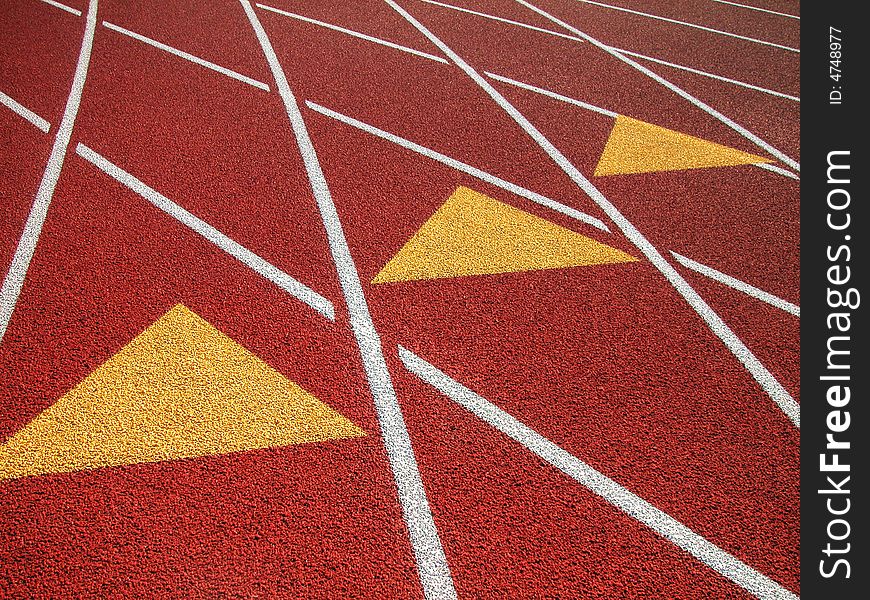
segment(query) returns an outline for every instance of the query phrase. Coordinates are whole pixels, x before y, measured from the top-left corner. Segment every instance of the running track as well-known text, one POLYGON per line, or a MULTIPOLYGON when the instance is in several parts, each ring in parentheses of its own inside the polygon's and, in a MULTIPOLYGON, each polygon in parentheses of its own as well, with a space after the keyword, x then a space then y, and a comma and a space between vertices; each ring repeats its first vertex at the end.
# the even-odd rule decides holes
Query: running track
POLYGON ((0 263, 4 276, 0 307, 0 597, 793 598, 799 593, 799 109, 799 6, 791 0, 606 0, 358 0, 240 0, 4 0, 0 56, 0 263), (207 400, 220 368, 200 380, 184 370, 222 357, 216 346, 256 356, 249 371, 226 362, 226 378, 244 415, 270 377, 293 382, 349 423, 344 433, 321 424, 305 443, 268 441, 277 421, 244 430, 207 400), (638 121, 704 140, 751 158, 726 166, 674 168, 675 145, 641 150, 648 172, 601 174, 605 148, 623 165, 643 129, 630 129, 620 145, 613 140, 619 125, 638 121), (146 460, 144 424, 159 392, 194 412, 173 425, 155 424, 157 453, 146 460), (581 265, 550 245, 554 236, 619 257, 581 265), (211 451, 190 431, 214 421, 211 451), (109 465, 106 449, 124 446, 135 456, 109 465), (378 280, 387 264, 398 264, 394 281, 378 280), (101 431, 91 455, 79 450, 101 431), (188 334, 199 354, 183 355, 188 334))

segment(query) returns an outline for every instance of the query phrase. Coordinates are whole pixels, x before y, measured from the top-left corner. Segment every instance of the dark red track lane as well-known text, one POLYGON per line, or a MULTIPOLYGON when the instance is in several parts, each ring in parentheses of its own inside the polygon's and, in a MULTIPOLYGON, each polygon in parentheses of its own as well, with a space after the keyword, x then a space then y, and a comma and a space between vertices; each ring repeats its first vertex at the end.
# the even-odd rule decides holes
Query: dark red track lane
POLYGON ((794 52, 721 35, 570 0, 537 0, 534 4, 596 39, 608 45, 661 59, 799 96, 799 72, 800 54, 794 52))
POLYGON ((216 457, 16 480, 4 483, 4 508, 0 516, 2 559, 9 593, 31 589, 51 596, 70 589, 78 595, 168 593, 186 595, 238 593, 272 595, 302 589, 314 596, 343 588, 349 595, 365 589, 382 596, 417 597, 419 592, 414 563, 357 351, 347 329, 329 322, 75 156, 66 166, 19 304, 3 343, 0 366, 7 375, 0 402, 4 438, 28 422, 179 301, 364 429, 368 437, 216 457))
MULTIPOLYGON (((376 322, 384 334, 414 351, 465 384, 694 529, 784 584, 796 588, 797 516, 791 509, 797 502, 798 432, 651 264, 642 263, 369 286, 367 292, 376 322), (781 469, 772 475, 768 465, 774 455, 781 469), (782 541, 774 550, 764 540, 772 538, 782 541)), ((451 192, 457 175, 398 149, 392 151, 336 124, 325 127, 312 120, 311 127, 363 280, 369 281, 451 192), (343 164, 343 147, 364 147, 379 178, 354 178, 343 164)), ((466 178, 460 182, 505 201, 518 202, 510 196, 466 178)), ((589 228, 567 225, 632 252, 618 237, 589 233, 589 228)))
POLYGON ((4 18, 0 20, 0 38, 4 41, 0 59, 0 79, 3 92, 56 127, 61 118, 70 88, 84 32, 84 20, 42 2, 27 0, 9 0, 4 7, 4 18))
POLYGON ((403 404, 442 541, 453 572, 459 596, 471 598, 495 597, 512 598, 559 597, 607 598, 624 597, 714 598, 748 598, 745 592, 637 522, 415 378, 395 358, 391 361, 399 394, 409 400, 403 404))
POLYGON ((0 108, 0 133, 4 140, 0 148, 0 213, 3 217, 0 221, 0 265, 9 265, 18 243, 40 182, 53 140, 52 136, 44 134, 27 121, 4 106, 0 108))

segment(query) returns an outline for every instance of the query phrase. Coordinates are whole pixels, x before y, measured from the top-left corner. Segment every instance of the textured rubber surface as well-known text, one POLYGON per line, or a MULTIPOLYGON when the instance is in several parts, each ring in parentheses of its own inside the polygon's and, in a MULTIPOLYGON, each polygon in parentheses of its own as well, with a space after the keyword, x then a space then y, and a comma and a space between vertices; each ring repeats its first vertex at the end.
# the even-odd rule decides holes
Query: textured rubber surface
MULTIPOLYGON (((795 597, 799 591, 799 427, 761 383, 749 353, 794 402, 800 401, 799 317, 680 263, 673 252, 799 307, 799 101, 637 57, 641 55, 798 97, 800 53, 612 8, 618 7, 798 49, 800 20, 713 2, 535 0, 530 4, 509 0, 397 1, 412 19, 382 0, 268 0, 251 5, 305 122, 302 132, 243 0, 68 0, 60 7, 41 0, 7 0, 0 13, 0 139, 0 275, 12 282, 16 249, 34 242, 19 296, 3 291, 0 355, 0 597, 241 597, 498 598, 690 598, 795 597), (429 384, 400 360, 399 345, 721 551, 698 557, 649 526, 637 513, 573 478, 429 384), (72 131, 44 225, 25 228, 59 131, 72 131), (89 18, 96 5, 96 28, 75 121, 64 120, 89 18), (511 105, 586 178, 583 186, 508 109, 511 105), (327 310, 315 310, 280 279, 286 277, 322 298, 327 310), (394 390, 399 411, 391 414, 378 400, 394 390), (48 134, 33 125, 19 106, 50 123, 48 134), (318 188, 310 165, 320 164, 329 191, 318 188), (379 351, 387 362, 379 380, 371 374, 379 351), (438 567, 442 585, 434 588, 426 570, 438 567), (179 217, 155 193, 195 218, 179 217), (343 239, 353 261, 338 260, 343 239), (363 333, 368 317, 379 339, 363 333), (722 344, 729 334, 746 350, 722 344)), ((754 5, 798 16, 797 2, 754 0, 754 5)))

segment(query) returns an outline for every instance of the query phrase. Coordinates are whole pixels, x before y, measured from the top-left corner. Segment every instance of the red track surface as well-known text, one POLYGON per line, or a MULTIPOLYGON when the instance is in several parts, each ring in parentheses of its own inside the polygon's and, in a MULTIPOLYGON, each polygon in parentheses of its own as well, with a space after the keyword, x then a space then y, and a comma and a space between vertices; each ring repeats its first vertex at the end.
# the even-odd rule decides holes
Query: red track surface
MULTIPOLYGON (((702 561, 424 382, 399 359, 399 344, 743 563, 787 597, 799 593, 799 428, 619 226, 470 77, 385 2, 266 0, 270 6, 447 59, 445 64, 255 7, 294 94, 330 190, 415 453, 399 460, 415 462, 453 587, 460 598, 693 598, 744 597, 752 593, 709 561, 702 561), (372 285, 370 281, 460 184, 637 257, 639 262, 372 285), (308 108, 308 101, 389 132, 591 215, 610 227, 603 231, 308 108)), ((0 597, 422 597, 428 589, 390 447, 353 327, 360 315, 346 295, 299 147, 269 65, 242 5, 230 0, 99 0, 90 64, 62 170, 19 297, 2 297, 12 314, 0 344, 0 443, 14 435, 179 301, 364 430, 366 437, 181 460, 0 480, 0 597), (332 302, 337 317, 331 322, 77 154, 81 143, 332 302), (105 21, 269 85, 267 92, 110 29, 105 21)), ((592 177, 614 122, 611 117, 488 78, 492 85, 549 139, 658 250, 793 398, 800 401, 798 317, 678 264, 672 251, 799 305, 799 182, 753 165, 592 177)), ((400 0, 400 5, 475 69, 518 80, 613 112, 755 154, 776 158, 746 137, 597 46, 414 0, 400 0)), ((38 0, 8 0, 0 11, 0 92, 51 124, 47 135, 6 106, 0 106, 0 263, 6 279, 64 114, 91 0, 65 1, 80 17, 38 0)), ((798 53, 572 0, 535 0, 533 4, 608 45, 798 97, 798 53)), ((738 123, 795 161, 800 160, 798 102, 641 59, 633 59, 738 123)), ((706 0, 639 2, 615 0, 609 4, 798 48, 799 21, 706 0)), ((450 4, 569 35, 568 30, 517 2, 454 0, 450 4)), ((753 5, 797 15, 797 2, 754 0, 753 5)))

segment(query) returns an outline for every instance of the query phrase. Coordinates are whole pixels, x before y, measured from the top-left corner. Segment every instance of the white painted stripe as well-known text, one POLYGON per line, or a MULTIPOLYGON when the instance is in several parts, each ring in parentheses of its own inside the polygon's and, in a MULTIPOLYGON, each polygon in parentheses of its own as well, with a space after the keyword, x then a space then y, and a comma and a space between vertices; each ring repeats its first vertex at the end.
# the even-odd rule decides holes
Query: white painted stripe
POLYGON ((334 307, 330 301, 294 278, 169 199, 80 142, 75 150, 77 154, 123 185, 248 267, 322 315, 331 321, 335 320, 334 307))
POLYGON ((800 180, 799 176, 783 168, 767 163, 758 163, 753 166, 766 170, 788 177, 795 180, 800 180))
POLYGON ((750 296, 796 316, 800 318, 800 307, 794 304, 733 277, 681 255, 671 250, 671 253, 682 265, 703 275, 750 296))
POLYGON ((461 7, 432 0, 421 0, 422 2, 481 17, 500 22, 555 36, 564 38, 583 43, 585 40, 574 36, 524 23, 485 13, 476 11, 461 7))
POLYGON ((437 56, 375 37, 342 27, 331 24, 262 4, 255 4, 258 8, 315 25, 346 34, 347 35, 361 39, 424 58, 444 64, 449 64, 449 61, 441 57, 437 56))
POLYGON ((65 11, 76 16, 81 17, 82 15, 81 11, 77 9, 68 6, 54 0, 40 0, 47 4, 65 11))
POLYGON ((712 569, 761 599, 797 599, 798 597, 775 581, 742 562, 653 505, 587 464, 476 393, 464 386, 406 348, 399 346, 399 355, 408 370, 456 403, 567 475, 631 517, 687 552, 712 569))
POLYGON ((255 87, 264 91, 270 91, 270 87, 266 84, 188 53, 126 29, 108 22, 104 21, 103 25, 112 30, 169 53, 237 80, 255 87))
POLYGON ((618 59, 624 62, 677 94, 718 120, 795 170, 800 172, 800 164, 760 138, 721 113, 672 83, 614 49, 543 10, 531 4, 525 0, 514 0, 517 2, 579 36, 618 59))
POLYGON ((586 223, 604 231, 610 232, 609 227, 599 219, 522 187, 512 183, 445 155, 350 117, 334 111, 312 102, 308 100, 307 106, 313 110, 326 116, 410 150, 488 183, 577 220, 586 223))
POLYGON ((325 177, 299 107, 269 39, 249 1, 240 1, 260 44, 275 80, 296 140, 326 232, 331 253, 348 310, 351 329, 355 337, 374 402, 384 444, 397 489, 425 597, 430 600, 457 598, 452 577, 429 505, 411 442, 383 353, 380 337, 371 318, 359 276, 325 177))
POLYGON ((607 4, 590 0, 576 0, 576 1, 601 7, 632 14, 700 30, 739 39, 758 44, 774 47, 796 53, 800 53, 799 49, 770 42, 729 32, 669 18, 642 12, 622 7, 607 4))
MULTIPOLYGON (((762 92, 799 102, 800 98, 751 84, 710 73, 689 67, 646 56, 625 50, 613 48, 622 53, 693 73, 762 92)), ((471 10, 464 8, 431 0, 419 0, 423 2, 495 20, 504 22, 579 42, 586 42, 583 38, 565 34, 551 30, 538 27, 471 10)))
POLYGON ((48 133, 50 129, 50 123, 22 105, 3 92, 0 92, 0 102, 5 106, 32 124, 44 133, 48 133))
MULTIPOLYGON (((800 419, 800 407, 794 399, 721 319, 661 254, 553 144, 491 85, 449 47, 392 0, 384 1, 393 8, 436 45, 487 93, 565 172, 574 183, 585 192, 602 209, 627 237, 668 280, 749 372, 795 425, 799 427, 800 419)), ((517 0, 524 4, 524 0, 517 0)))
POLYGON ((0 344, 3 339, 21 291, 45 221, 55 188, 60 176, 80 103, 89 65, 95 30, 98 0, 90 0, 81 47, 70 91, 47 164, 20 239, 0 291, 0 344))
POLYGON ((515 86, 519 88, 534 92, 554 99, 614 118, 619 117, 618 113, 577 100, 539 87, 506 77, 489 72, 484 72, 485 75, 495 80, 515 86))
POLYGON ((795 15, 784 13, 774 11, 754 6, 736 3, 724 0, 712 0, 724 4, 767 13, 799 20, 801 18, 795 15))
MULTIPOLYGON (((599 107, 535 86, 495 74, 488 72, 483 73, 493 79, 555 99, 567 103, 614 118, 619 117, 618 113, 599 107)), ((758 163, 753 165, 779 174, 793 179, 800 180, 797 175, 785 169, 766 163, 758 163)))
POLYGON ((626 55, 671 67, 732 84, 797 102, 800 102, 800 98, 773 90, 707 72, 690 67, 666 61, 627 50, 611 47, 615 51, 626 55))

